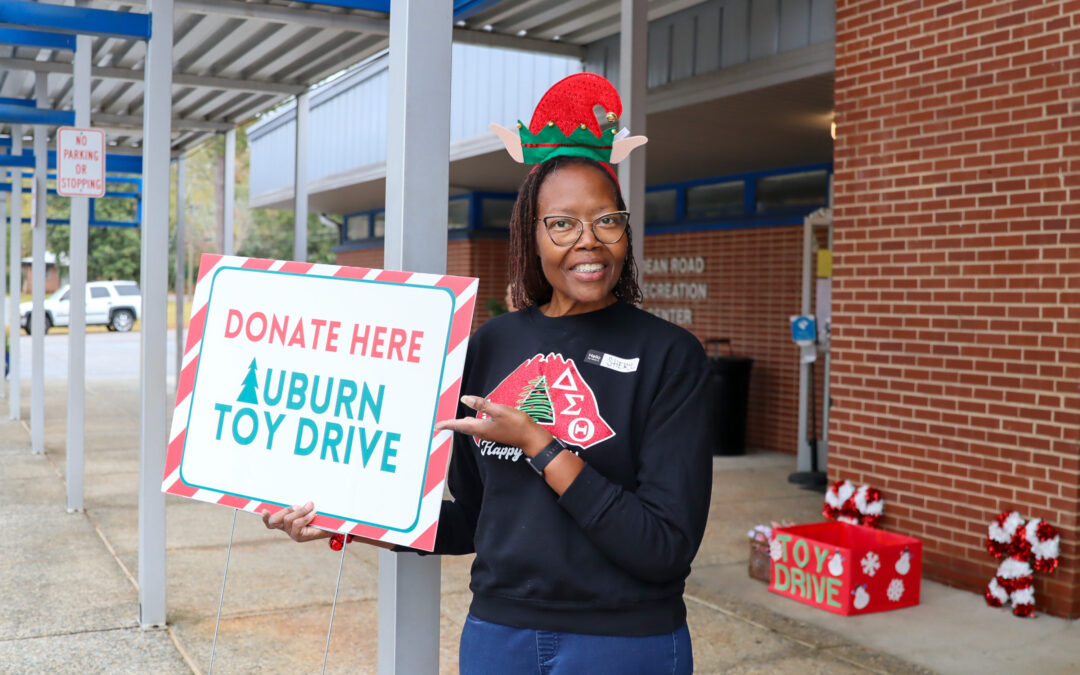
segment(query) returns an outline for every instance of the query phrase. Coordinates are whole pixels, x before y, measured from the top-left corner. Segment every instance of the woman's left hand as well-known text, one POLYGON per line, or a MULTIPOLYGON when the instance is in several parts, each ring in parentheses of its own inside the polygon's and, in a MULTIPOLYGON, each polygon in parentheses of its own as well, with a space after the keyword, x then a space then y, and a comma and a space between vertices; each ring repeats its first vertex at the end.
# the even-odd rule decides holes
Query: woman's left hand
POLYGON ((474 396, 464 396, 460 400, 466 405, 486 417, 467 417, 459 419, 438 421, 435 427, 436 431, 449 430, 521 449, 530 457, 536 454, 553 440, 549 432, 534 421, 525 413, 513 407, 495 403, 482 397, 474 396))

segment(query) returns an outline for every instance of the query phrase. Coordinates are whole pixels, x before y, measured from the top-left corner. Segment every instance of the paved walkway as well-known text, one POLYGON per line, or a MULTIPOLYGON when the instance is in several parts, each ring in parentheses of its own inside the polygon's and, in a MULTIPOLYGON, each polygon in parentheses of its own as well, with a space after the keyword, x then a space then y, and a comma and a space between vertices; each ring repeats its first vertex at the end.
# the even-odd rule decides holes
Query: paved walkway
MULTIPOLYGON (((0 631, 0 673, 204 673, 208 664, 231 512, 223 507, 168 497, 168 628, 144 631, 137 626, 137 484, 138 386, 135 379, 90 379, 88 388, 85 514, 65 513, 64 382, 50 379, 47 386, 46 455, 32 456, 25 424, 8 421, 7 399, 0 399, 0 631)), ((710 526, 688 587, 689 619, 699 673, 903 673, 1080 672, 1080 624, 1050 617, 1024 621, 986 607, 980 596, 924 581, 922 606, 855 618, 837 617, 774 595, 746 575, 746 531, 753 523, 783 518, 799 521, 818 520, 822 496, 786 484, 792 457, 767 453, 717 460, 710 526)), ((321 542, 301 546, 263 528, 257 516, 239 514, 215 662, 215 673, 306 673, 319 672, 338 558, 321 542)), ((375 673, 377 568, 374 550, 357 544, 348 548, 327 671, 375 673)), ((445 558, 442 567, 441 673, 456 673, 457 641, 469 601, 467 587, 470 558, 445 558)), ((23 417, 28 417, 29 391, 23 388, 23 417)))

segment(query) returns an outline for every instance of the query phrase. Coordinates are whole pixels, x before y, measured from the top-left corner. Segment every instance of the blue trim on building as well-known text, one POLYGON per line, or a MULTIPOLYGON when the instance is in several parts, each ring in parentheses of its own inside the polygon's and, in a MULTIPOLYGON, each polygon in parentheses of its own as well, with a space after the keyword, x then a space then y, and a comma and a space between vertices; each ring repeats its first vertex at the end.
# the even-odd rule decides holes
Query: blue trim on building
POLYGON ((801 223, 806 214, 828 205, 828 193, 822 194, 819 203, 773 210, 759 214, 757 210, 757 181, 764 178, 824 170, 830 177, 834 170, 831 162, 812 164, 711 177, 651 186, 646 189, 646 194, 672 190, 676 190, 675 220, 670 221, 646 223, 646 234, 653 234, 782 226, 801 223), (743 182, 742 213, 733 214, 731 218, 693 218, 688 214, 687 191, 693 187, 739 182, 743 182))
POLYGON ((0 24, 33 27, 64 33, 147 40, 151 37, 150 14, 125 12, 41 3, 24 0, 5 0, 0 6, 0 24))
POLYGON ((0 27, 0 44, 9 44, 21 46, 57 49, 74 50, 76 44, 75 35, 60 34, 42 31, 18 28, 0 27))
POLYGON ((73 111, 67 111, 26 107, 25 105, 17 104, 0 103, 0 123, 50 125, 58 126, 73 125, 75 116, 73 111))
MULTIPOLYGON (((827 205, 828 193, 822 193, 820 203, 806 204, 758 213, 756 186, 758 179, 817 171, 824 171, 832 175, 832 163, 818 163, 798 166, 711 177, 648 187, 647 193, 676 190, 676 221, 646 224, 645 233, 651 235, 800 225, 805 215, 827 205), (698 186, 738 182, 743 182, 742 212, 727 218, 690 218, 687 214, 687 189, 698 186)), ((515 200, 516 193, 474 191, 449 197, 448 203, 468 199, 469 209, 466 228, 448 230, 448 239, 508 239, 509 229, 483 227, 483 207, 485 199, 515 200)), ((382 247, 383 237, 374 237, 374 217, 385 210, 378 208, 345 215, 345 224, 340 230, 339 245, 332 250, 336 252, 382 247), (348 238, 349 219, 366 218, 368 222, 361 226, 363 238, 353 239, 348 238)))

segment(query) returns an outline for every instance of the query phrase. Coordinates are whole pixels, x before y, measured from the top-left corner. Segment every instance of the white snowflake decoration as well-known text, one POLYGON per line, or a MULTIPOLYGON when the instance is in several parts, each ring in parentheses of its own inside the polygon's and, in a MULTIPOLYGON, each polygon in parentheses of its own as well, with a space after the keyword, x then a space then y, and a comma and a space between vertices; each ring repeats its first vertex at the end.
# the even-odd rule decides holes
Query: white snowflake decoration
POLYGON ((879 557, 874 551, 869 551, 861 561, 863 573, 868 576, 873 577, 881 566, 879 557))
POLYGON ((897 578, 891 581, 887 590, 887 596, 889 600, 896 602, 900 600, 904 592, 904 584, 902 580, 897 578))
POLYGON ((779 540, 774 539, 770 541, 770 557, 774 562, 782 560, 783 554, 783 545, 779 540))

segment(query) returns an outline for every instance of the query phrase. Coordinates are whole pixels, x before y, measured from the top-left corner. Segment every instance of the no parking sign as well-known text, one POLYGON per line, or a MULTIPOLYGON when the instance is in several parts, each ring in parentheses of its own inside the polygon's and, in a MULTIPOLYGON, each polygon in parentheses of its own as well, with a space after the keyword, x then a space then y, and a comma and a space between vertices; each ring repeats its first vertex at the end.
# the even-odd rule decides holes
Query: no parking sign
POLYGON ((337 266, 206 255, 202 258, 167 456, 163 491, 257 513, 313 500, 319 513, 314 526, 429 550, 433 547, 452 437, 451 432, 432 433, 436 420, 454 418, 477 287, 477 279, 337 266))
POLYGON ((62 196, 75 197, 101 197, 105 195, 105 133, 98 129, 86 128, 60 127, 57 134, 57 193, 62 196))

